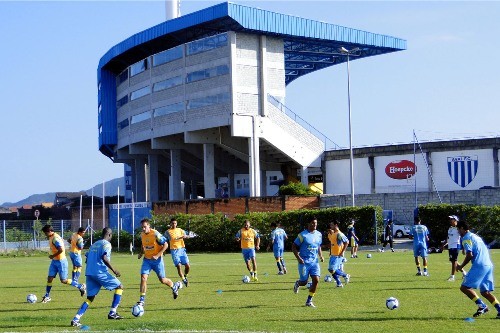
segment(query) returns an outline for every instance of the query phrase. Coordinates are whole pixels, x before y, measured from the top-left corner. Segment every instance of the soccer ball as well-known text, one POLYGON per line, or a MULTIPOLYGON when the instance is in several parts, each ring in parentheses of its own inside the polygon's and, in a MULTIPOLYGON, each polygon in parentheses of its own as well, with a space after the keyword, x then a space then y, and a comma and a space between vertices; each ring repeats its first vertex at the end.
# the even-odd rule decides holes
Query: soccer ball
POLYGON ((332 282, 332 276, 330 275, 325 275, 324 280, 324 282, 332 282))
POLYGON ((399 306, 399 300, 394 297, 389 297, 386 301, 386 307, 391 310, 397 309, 399 306))
POLYGON ((372 256, 369 252, 367 255, 367 258, 371 258, 372 256))
POLYGON ((29 294, 26 299, 28 303, 36 303, 37 301, 37 296, 33 294, 29 294))
POLYGON ((144 307, 140 304, 136 304, 132 307, 131 312, 134 317, 139 317, 143 316, 144 312, 144 307))
POLYGON ((245 274, 242 278, 242 282, 245 283, 249 283, 250 281, 250 277, 246 275, 245 274))

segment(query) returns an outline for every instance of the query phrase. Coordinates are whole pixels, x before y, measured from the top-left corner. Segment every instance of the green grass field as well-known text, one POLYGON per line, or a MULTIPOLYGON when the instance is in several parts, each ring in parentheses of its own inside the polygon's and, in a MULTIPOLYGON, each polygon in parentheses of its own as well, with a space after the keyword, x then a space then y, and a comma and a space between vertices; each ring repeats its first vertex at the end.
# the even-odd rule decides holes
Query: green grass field
MULTIPOLYGON (((107 316, 113 293, 103 289, 80 322, 94 331, 199 331, 278 332, 383 332, 498 332, 500 321, 495 318, 496 312, 492 307, 488 314, 469 323, 464 320, 475 312, 475 305, 459 291, 460 281, 447 282, 450 266, 446 254, 430 254, 430 277, 417 277, 411 252, 372 252, 372 258, 366 258, 367 251, 359 251, 359 259, 349 259, 344 268, 351 275, 351 282, 344 288, 336 288, 335 284, 321 282, 314 300, 317 309, 304 307, 307 291, 302 288, 297 296, 292 289, 297 276, 296 263, 291 252, 285 255, 289 273, 279 277, 272 253, 258 253, 259 283, 242 284, 241 277, 247 273, 240 253, 218 254, 190 254, 192 268, 189 287, 181 289, 179 298, 174 302, 170 290, 161 285, 154 274, 150 276, 145 315, 135 319, 130 312, 131 307, 139 298, 139 272, 141 261, 134 256, 114 253, 111 261, 122 274, 121 280, 125 287, 119 311, 126 319, 119 321, 108 320, 107 316), (400 308, 392 311, 385 308, 385 301, 391 295, 400 300, 400 308)), ((35 332, 76 331, 69 324, 83 300, 76 289, 60 284, 56 279, 51 294, 52 302, 45 304, 27 304, 26 294, 35 293, 40 301, 44 292, 49 259, 45 257, 0 257, 0 332, 30 331, 35 332)), ((177 278, 168 253, 165 258, 167 276, 177 278)), ((492 250, 491 254, 496 267, 500 267, 500 250, 492 250)), ((322 264, 322 276, 327 272, 327 262, 322 264)), ((499 285, 500 279, 497 269, 495 276, 499 285)))

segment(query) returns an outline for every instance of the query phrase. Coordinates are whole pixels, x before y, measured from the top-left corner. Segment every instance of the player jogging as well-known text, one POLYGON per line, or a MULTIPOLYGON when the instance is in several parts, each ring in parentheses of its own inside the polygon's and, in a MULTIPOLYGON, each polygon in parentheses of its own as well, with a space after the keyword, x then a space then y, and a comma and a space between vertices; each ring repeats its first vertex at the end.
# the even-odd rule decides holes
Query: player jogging
POLYGON ((71 245, 70 252, 69 252, 73 267, 72 272, 72 280, 78 282, 79 278, 81 274, 82 266, 82 261, 81 252, 84 246, 84 242, 83 237, 85 233, 85 228, 80 227, 77 232, 73 233, 71 237, 68 241, 71 245))
POLYGON ((177 227, 177 220, 173 217, 170 222, 170 228, 165 232, 165 236, 170 246, 170 250, 173 263, 177 270, 179 276, 186 287, 188 286, 188 274, 190 270, 190 265, 188 256, 186 250, 184 240, 185 238, 189 238, 183 229, 177 227), (184 274, 182 271, 182 264, 184 267, 184 274))
POLYGON ((51 263, 49 267, 46 288, 46 292, 41 301, 43 303, 47 303, 51 301, 50 294, 52 287, 52 281, 58 273, 61 283, 69 285, 79 289, 82 297, 85 294, 86 288, 85 284, 79 284, 78 282, 71 279, 67 279, 68 271, 68 263, 65 252, 64 241, 57 233, 55 233, 52 226, 47 224, 41 229, 42 231, 48 239, 51 254, 49 256, 51 263))
POLYGON ((272 222, 270 227, 274 228, 269 237, 271 242, 267 249, 272 245, 274 255, 278 269, 278 275, 282 275, 287 273, 285 262, 283 257, 284 249, 284 241, 288 238, 286 233, 281 227, 281 225, 276 223, 277 222, 272 222))
POLYGON ((328 270, 332 275, 333 279, 336 281, 337 287, 344 287, 339 277, 343 277, 346 284, 350 282, 350 275, 342 271, 345 250, 347 249, 348 244, 348 240, 346 236, 339 230, 338 222, 336 221, 331 223, 330 224, 330 228, 328 232, 328 238, 330 242, 330 256, 328 270))

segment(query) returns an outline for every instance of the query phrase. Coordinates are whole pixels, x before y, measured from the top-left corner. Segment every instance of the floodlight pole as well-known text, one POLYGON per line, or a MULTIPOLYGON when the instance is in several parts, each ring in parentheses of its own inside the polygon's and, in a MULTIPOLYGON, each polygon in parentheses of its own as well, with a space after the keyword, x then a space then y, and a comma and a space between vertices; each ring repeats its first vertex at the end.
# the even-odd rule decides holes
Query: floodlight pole
POLYGON ((347 56, 347 77, 348 99, 348 113, 349 135, 349 140, 350 162, 350 174, 351 196, 352 206, 355 207, 355 203, 354 180, 354 173, 353 158, 352 135, 352 126, 351 113, 350 90, 350 66, 349 59, 350 61, 350 56, 353 52, 357 52, 359 49, 357 48, 348 50, 344 47, 340 47, 339 51, 347 56))

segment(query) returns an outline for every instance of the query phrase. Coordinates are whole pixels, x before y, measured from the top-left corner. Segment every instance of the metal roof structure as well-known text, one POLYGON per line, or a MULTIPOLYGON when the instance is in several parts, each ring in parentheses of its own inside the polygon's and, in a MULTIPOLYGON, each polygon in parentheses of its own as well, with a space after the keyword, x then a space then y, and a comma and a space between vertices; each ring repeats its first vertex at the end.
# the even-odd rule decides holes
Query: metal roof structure
POLYGON ((342 46, 348 50, 359 49, 351 60, 398 51, 406 50, 406 41, 398 38, 368 32, 304 18, 272 12, 261 9, 226 2, 174 19, 162 23, 134 35, 111 48, 100 60, 98 70, 99 80, 103 69, 117 74, 131 64, 155 53, 198 39, 227 31, 245 32, 271 36, 278 36, 284 39, 285 63, 285 83, 288 84, 301 76, 317 70, 342 63, 346 61, 347 56, 338 51, 342 46))

